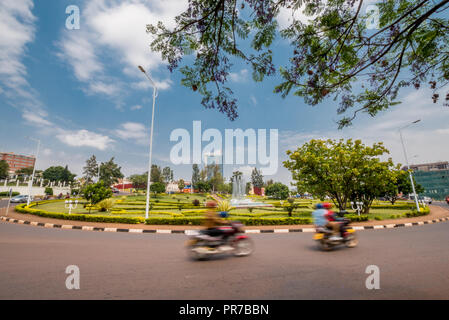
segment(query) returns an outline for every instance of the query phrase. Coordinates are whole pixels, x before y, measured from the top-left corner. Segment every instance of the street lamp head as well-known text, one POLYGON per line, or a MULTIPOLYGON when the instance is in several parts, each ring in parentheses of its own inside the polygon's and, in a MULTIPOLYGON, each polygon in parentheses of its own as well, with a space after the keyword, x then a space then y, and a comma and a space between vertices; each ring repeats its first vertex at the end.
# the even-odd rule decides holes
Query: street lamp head
POLYGON ((139 68, 141 72, 146 73, 142 66, 139 65, 138 68, 139 68))

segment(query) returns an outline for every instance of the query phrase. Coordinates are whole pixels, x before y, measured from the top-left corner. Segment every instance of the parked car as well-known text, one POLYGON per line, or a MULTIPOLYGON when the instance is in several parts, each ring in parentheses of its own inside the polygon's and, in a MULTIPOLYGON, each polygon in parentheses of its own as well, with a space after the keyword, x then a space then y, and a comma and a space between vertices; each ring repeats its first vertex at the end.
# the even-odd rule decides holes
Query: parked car
POLYGON ((112 188, 112 192, 115 193, 119 193, 120 191, 116 188, 112 188))
POLYGON ((449 206, 449 195, 448 196, 447 195, 445 199, 446 201, 449 206))
MULTIPOLYGON (((20 195, 16 196, 12 198, 11 199, 11 203, 26 203, 28 199, 28 195, 20 195)), ((31 195, 30 200, 31 201, 35 200, 34 199, 31 195)))
POLYGON ((418 196, 418 200, 420 201, 424 201, 427 204, 431 204, 432 202, 432 198, 425 196, 418 196))

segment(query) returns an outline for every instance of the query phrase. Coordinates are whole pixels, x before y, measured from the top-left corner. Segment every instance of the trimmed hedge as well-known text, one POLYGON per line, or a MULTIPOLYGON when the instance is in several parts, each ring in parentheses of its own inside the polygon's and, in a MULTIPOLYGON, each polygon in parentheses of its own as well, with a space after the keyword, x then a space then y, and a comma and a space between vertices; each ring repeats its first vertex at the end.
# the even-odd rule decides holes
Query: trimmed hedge
MULTIPOLYGON (((7 191, 5 192, 0 192, 0 196, 7 196, 7 197, 9 196, 9 192, 7 191)), ((20 192, 12 192, 12 197, 19 195, 20 195, 20 192)))
POLYGON ((135 224, 144 223, 145 219, 138 217, 132 217, 110 216, 104 216, 84 214, 72 214, 51 212, 43 210, 35 209, 26 206, 26 204, 22 204, 15 207, 15 211, 26 214, 31 214, 43 217, 67 220, 73 220, 91 222, 121 223, 131 224, 135 224))
MULTIPOLYGON (((291 217, 293 218, 286 217, 288 218, 239 218, 238 221, 247 226, 266 225, 288 225, 311 224, 312 222, 312 218, 299 218, 291 217)), ((145 223, 149 225, 201 225, 205 219, 202 217, 185 217, 163 218, 158 218, 149 218, 145 220, 145 223)), ((225 220, 233 221, 234 219, 230 218, 225 220)))
MULTIPOLYGON (((84 214, 73 214, 52 212, 31 208, 38 203, 31 203, 29 207, 24 204, 16 205, 15 210, 20 213, 31 214, 43 217, 70 220, 74 220, 92 222, 121 223, 134 224, 144 223, 154 225, 201 225, 204 219, 203 214, 209 209, 201 209, 186 211, 181 213, 177 213, 166 211, 150 211, 150 218, 146 219, 142 217, 127 217, 122 215, 138 212, 116 211, 117 216, 107 216, 84 214), (166 215, 169 217, 151 217, 151 215, 166 215)), ((247 226, 266 225, 294 225, 313 224, 313 218, 306 216, 300 216, 272 218, 264 218, 264 216, 272 215, 277 213, 263 213, 257 214, 235 213, 234 218, 231 211, 231 217, 226 220, 238 220, 247 226)), ((430 207, 425 207, 419 212, 412 210, 397 217, 413 217, 426 215, 430 213, 430 207)), ((369 215, 364 215, 348 214, 344 216, 354 222, 369 221, 369 215)), ((56 202, 62 202, 65 200, 46 200, 40 202, 40 204, 56 202)), ((309 212, 298 213, 304 215, 309 215, 309 212)))
POLYGON ((422 210, 419 212, 417 212, 416 209, 405 213, 405 216, 409 218, 410 217, 415 217, 422 216, 426 215, 430 213, 430 208, 428 207, 424 207, 426 208, 419 208, 422 210))
POLYGON ((352 223, 353 222, 361 222, 370 220, 368 215, 360 215, 360 216, 356 214, 347 214, 343 217, 350 219, 352 223))

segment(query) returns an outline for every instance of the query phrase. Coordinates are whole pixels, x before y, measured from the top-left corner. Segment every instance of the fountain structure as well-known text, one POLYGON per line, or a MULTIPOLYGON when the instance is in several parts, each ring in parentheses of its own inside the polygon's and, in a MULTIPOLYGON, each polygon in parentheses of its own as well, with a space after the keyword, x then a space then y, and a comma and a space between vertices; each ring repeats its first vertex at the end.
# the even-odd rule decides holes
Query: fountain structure
POLYGON ((246 185, 241 175, 237 175, 239 176, 234 176, 233 182, 232 197, 230 201, 231 206, 236 207, 244 208, 247 207, 272 207, 272 205, 270 204, 266 204, 262 202, 254 202, 253 200, 245 198, 245 185, 246 185))

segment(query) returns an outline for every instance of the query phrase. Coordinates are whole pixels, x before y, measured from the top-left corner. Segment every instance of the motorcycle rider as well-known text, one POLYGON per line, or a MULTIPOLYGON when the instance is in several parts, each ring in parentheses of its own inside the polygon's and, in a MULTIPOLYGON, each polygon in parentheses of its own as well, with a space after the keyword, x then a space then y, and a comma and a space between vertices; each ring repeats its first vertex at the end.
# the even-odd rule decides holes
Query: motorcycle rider
POLYGON ((327 211, 324 207, 322 203, 318 203, 315 205, 315 209, 312 214, 312 215, 314 219, 314 223, 317 228, 323 228, 327 224, 327 220, 326 217, 327 211))
POLYGON ((318 227, 316 228, 322 227, 321 228, 325 227, 333 230, 333 234, 330 238, 331 241, 342 240, 342 226, 341 219, 337 217, 335 213, 328 209, 332 208, 332 204, 328 203, 319 203, 315 205, 315 210, 312 214, 314 218, 314 224, 318 227), (340 236, 338 235, 340 232, 340 236))
POLYGON ((219 229, 219 226, 226 225, 230 224, 229 223, 229 222, 220 218, 218 214, 212 210, 208 210, 206 213, 203 226, 207 229, 203 231, 207 234, 212 237, 216 237, 221 236, 223 232, 219 229))

